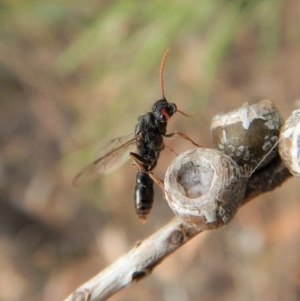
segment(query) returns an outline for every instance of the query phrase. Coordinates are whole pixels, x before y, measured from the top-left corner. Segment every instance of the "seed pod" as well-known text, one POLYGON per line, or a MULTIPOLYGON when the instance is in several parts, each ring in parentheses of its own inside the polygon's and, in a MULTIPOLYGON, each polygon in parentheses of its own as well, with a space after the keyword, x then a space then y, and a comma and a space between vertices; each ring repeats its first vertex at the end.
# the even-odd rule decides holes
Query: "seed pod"
POLYGON ((281 158, 285 165, 294 176, 300 177, 300 109, 293 111, 291 118, 290 116, 287 120, 281 130, 280 136, 279 147, 279 151, 281 158))
POLYGON ((269 154, 268 153, 270 150, 278 140, 279 136, 279 132, 283 122, 283 119, 271 101, 267 100, 264 100, 256 104, 247 105, 235 111, 220 115, 215 116, 213 119, 211 128, 213 137, 213 144, 216 149, 218 149, 231 157, 241 166, 246 165, 253 168, 263 160, 260 167, 265 165, 278 155, 278 149, 276 146, 269 154), (264 160, 262 159, 268 154, 268 155, 264 160))
POLYGON ((234 215, 244 196, 247 177, 242 175, 240 167, 230 157, 215 149, 200 148, 196 148, 183 153, 174 160, 169 167, 166 173, 164 185, 168 202, 174 213, 182 218, 187 224, 200 230, 217 228, 226 224, 231 220, 234 215))

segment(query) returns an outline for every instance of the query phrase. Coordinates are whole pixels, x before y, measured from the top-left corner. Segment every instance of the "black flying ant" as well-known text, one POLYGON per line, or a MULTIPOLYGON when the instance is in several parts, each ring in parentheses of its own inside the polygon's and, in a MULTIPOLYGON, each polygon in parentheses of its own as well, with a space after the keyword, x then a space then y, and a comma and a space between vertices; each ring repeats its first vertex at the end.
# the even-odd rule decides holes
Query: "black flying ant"
POLYGON ((195 115, 188 115, 177 109, 176 104, 167 101, 164 94, 163 73, 166 60, 170 50, 167 50, 162 61, 160 71, 160 81, 163 98, 155 102, 152 107, 152 111, 140 116, 134 132, 128 135, 120 137, 111 141, 103 156, 102 156, 82 170, 75 178, 73 182, 73 186, 81 186, 92 182, 97 179, 100 175, 106 172, 115 164, 117 157, 119 157, 132 146, 136 146, 137 152, 130 152, 130 157, 139 170, 136 177, 136 183, 134 197, 135 210, 140 220, 144 222, 152 207, 154 194, 154 190, 153 185, 154 181, 161 186, 162 182, 153 175, 151 171, 155 168, 161 152, 165 146, 162 138, 171 138, 178 135, 188 140, 197 146, 199 146, 184 134, 177 131, 166 135, 168 121, 176 111, 188 117, 195 115))

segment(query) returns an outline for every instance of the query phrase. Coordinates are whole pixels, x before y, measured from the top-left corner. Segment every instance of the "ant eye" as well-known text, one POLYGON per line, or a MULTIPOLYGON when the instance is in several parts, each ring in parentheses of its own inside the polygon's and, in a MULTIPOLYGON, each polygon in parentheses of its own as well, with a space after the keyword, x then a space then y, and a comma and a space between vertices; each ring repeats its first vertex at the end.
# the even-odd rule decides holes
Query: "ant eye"
POLYGON ((154 104, 152 107, 152 112, 155 112, 157 109, 157 104, 154 104))

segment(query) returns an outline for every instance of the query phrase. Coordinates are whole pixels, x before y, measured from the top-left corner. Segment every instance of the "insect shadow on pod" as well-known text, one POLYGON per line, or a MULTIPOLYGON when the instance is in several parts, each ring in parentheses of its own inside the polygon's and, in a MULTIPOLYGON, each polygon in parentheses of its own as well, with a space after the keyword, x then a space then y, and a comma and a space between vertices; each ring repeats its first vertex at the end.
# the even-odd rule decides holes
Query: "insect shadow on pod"
POLYGON ((171 138, 177 135, 189 141, 196 146, 200 146, 186 135, 177 131, 167 134, 167 124, 170 118, 177 112, 187 117, 191 117, 198 114, 189 115, 177 109, 176 104, 168 102, 165 97, 163 76, 165 63, 170 50, 166 50, 161 64, 160 73, 160 82, 162 94, 162 98, 154 103, 152 107, 152 111, 140 116, 136 125, 134 132, 128 134, 112 140, 109 143, 97 160, 85 167, 74 179, 73 184, 75 187, 82 186, 93 182, 103 174, 112 169, 115 169, 125 162, 122 158, 125 153, 133 160, 133 164, 138 168, 134 193, 134 206, 139 219, 144 223, 152 207, 154 196, 154 189, 153 185, 155 181, 164 191, 162 181, 154 176, 152 171, 156 166, 161 152, 166 146, 164 143, 164 138, 171 138), (135 151, 130 151, 134 149, 135 147, 135 151))

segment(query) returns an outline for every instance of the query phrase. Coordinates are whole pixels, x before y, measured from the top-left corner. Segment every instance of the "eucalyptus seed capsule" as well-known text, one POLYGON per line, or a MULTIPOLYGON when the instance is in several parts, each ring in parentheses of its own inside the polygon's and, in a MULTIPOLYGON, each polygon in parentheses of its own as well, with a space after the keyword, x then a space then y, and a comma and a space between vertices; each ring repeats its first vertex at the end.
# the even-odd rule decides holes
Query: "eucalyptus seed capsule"
POLYGON ((213 118, 211 129, 212 129, 213 143, 214 147, 233 158, 239 165, 247 165, 252 168, 255 168, 259 163, 261 167, 265 165, 278 155, 278 150, 276 146, 270 153, 271 148, 275 145, 279 138, 279 134, 283 121, 282 117, 274 105, 270 100, 264 100, 256 104, 248 105, 234 111, 224 114, 218 115, 213 118))
POLYGON ((282 160, 291 173, 296 177, 300 177, 300 109, 293 112, 291 117, 287 119, 281 131, 280 135, 279 148, 279 152, 282 160))
POLYGON ((164 182, 167 200, 174 213, 179 216, 190 226, 201 230, 218 228, 226 224, 232 219, 244 197, 246 184, 248 178, 242 174, 241 169, 233 159, 219 151, 214 149, 202 148, 197 148, 185 152, 180 155, 172 162, 167 171, 164 182))

